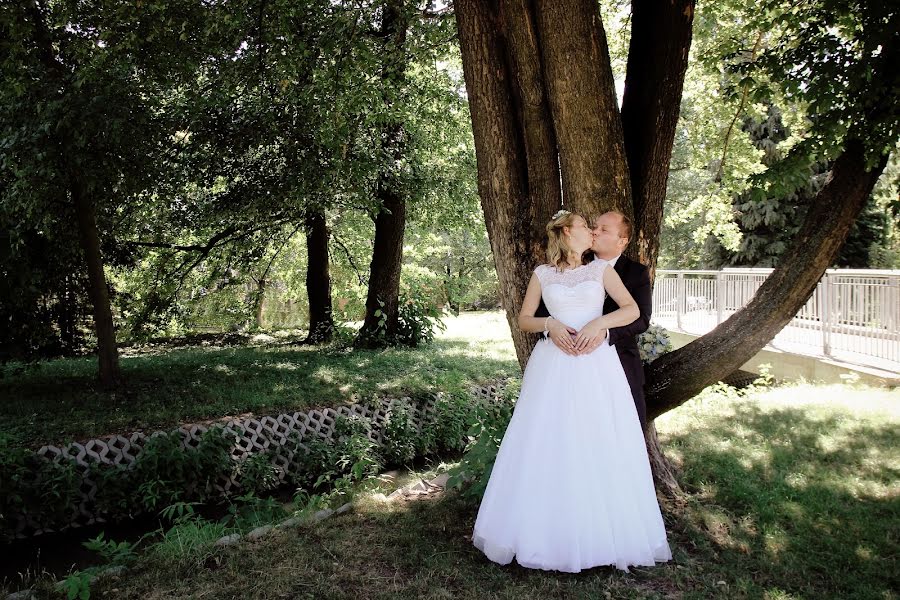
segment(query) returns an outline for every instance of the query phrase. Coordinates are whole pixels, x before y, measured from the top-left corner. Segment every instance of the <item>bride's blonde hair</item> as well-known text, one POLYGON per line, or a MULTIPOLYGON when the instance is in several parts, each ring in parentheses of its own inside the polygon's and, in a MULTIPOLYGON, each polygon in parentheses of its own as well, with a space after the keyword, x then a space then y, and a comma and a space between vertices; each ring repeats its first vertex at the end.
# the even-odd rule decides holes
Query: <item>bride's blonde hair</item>
POLYGON ((559 210, 551 219, 546 228, 548 238, 546 254, 548 263, 553 265, 562 270, 568 262, 568 256, 571 249, 567 242, 563 231, 564 227, 571 227, 575 220, 582 215, 564 210, 559 210))

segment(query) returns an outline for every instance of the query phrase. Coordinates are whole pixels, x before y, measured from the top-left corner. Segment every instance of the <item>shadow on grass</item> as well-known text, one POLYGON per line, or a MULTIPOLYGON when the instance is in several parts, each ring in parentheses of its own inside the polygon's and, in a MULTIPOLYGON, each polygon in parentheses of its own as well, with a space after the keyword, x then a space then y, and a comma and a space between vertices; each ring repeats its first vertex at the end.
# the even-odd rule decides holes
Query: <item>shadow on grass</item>
POLYGON ((486 357, 465 342, 446 340, 422 348, 369 351, 301 346, 189 348, 121 359, 124 386, 112 392, 100 390, 96 383, 96 362, 90 358, 64 359, 43 363, 37 368, 15 373, 9 366, 0 381, 0 418, 3 433, 30 447, 140 429, 166 428, 185 422, 220 418, 248 413, 259 414, 336 405, 378 396, 422 395, 438 391, 463 394, 470 386, 518 373, 516 360, 486 357))
POLYGON ((698 560, 705 561, 712 555, 722 567, 721 577, 734 593, 794 594, 805 597, 830 598, 890 598, 898 586, 897 550, 900 533, 900 500, 897 496, 898 466, 897 451, 900 434, 896 423, 857 420, 847 413, 811 413, 791 408, 764 410, 750 402, 733 405, 733 415, 715 414, 705 417, 700 427, 663 436, 663 447, 676 449, 682 458, 680 479, 684 488, 694 496, 679 524, 688 548, 695 547, 698 560))
POLYGON ((365 502, 353 512, 295 530, 278 531, 259 542, 221 549, 201 565, 146 560, 128 579, 102 582, 98 593, 115 588, 123 598, 142 598, 163 593, 180 597, 487 598, 764 598, 772 600, 803 598, 894 598, 897 587, 897 524, 896 471, 897 425, 825 410, 762 409, 748 401, 729 410, 711 409, 705 417, 675 433, 660 432, 665 448, 680 456, 682 484, 691 495, 685 507, 665 514, 674 560, 651 568, 633 568, 629 575, 607 566, 572 574, 527 570, 514 563, 503 568, 487 560, 470 542, 478 505, 453 494, 406 504, 365 502))

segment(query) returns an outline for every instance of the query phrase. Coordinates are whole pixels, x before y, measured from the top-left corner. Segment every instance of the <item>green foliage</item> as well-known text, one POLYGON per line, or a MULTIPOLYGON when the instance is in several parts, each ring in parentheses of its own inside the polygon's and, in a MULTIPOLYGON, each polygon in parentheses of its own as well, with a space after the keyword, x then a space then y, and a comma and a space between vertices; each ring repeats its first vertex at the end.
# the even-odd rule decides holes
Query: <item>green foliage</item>
POLYGON ((89 600, 90 596, 90 586, 95 576, 91 570, 87 569, 72 573, 63 580, 61 586, 62 590, 65 591, 68 600, 89 600))
POLYGON ((231 499, 228 504, 228 513, 219 520, 220 524, 243 531, 251 529, 271 522, 284 515, 284 509, 277 499, 270 497, 260 497, 253 490, 231 499))
MULTIPOLYGON (((659 265, 668 268, 718 267, 724 264, 772 266, 803 222, 803 217, 849 133, 864 141, 870 165, 882 154, 896 149, 898 103, 889 101, 898 85, 896 70, 885 64, 885 53, 896 46, 898 13, 895 6, 843 0, 814 0, 798 6, 774 0, 759 5, 728 1, 698 4, 694 20, 691 54, 671 164, 659 265)), ((857 223, 837 265, 863 267, 891 257, 892 233, 895 227, 884 219, 884 203, 873 199, 857 223)))
POLYGON ((131 514, 145 510, 150 511, 179 502, 191 500, 204 501, 216 494, 213 484, 221 477, 230 475, 234 468, 230 453, 235 439, 216 426, 203 433, 197 449, 185 450, 181 444, 181 435, 177 432, 159 434, 148 439, 135 461, 126 467, 97 464, 91 465, 90 476, 97 483, 96 504, 101 511, 115 516, 131 514), (138 508, 134 507, 136 496, 138 508))
MULTIPOLYGON (((832 164, 825 162, 812 162, 803 170, 792 169, 784 158, 784 149, 793 134, 783 121, 781 109, 770 104, 762 118, 744 117, 742 127, 757 148, 763 152, 762 162, 770 169, 766 176, 769 180, 777 174, 777 185, 756 185, 736 195, 733 200, 734 216, 742 236, 740 244, 733 250, 726 249, 713 237, 708 238, 705 249, 708 254, 706 267, 737 266, 774 267, 798 233, 804 221, 807 211, 826 182, 832 164)), ((889 219, 873 194, 863 211, 857 219, 836 261, 837 267, 866 268, 871 264, 870 249, 886 242, 889 219)))
POLYGON ((381 432, 382 436, 382 443, 381 454, 386 464, 408 464, 417 454, 417 429, 412 419, 413 408, 407 399, 402 399, 394 404, 386 416, 381 432))
POLYGON ((239 466, 237 471, 240 478, 240 482, 242 487, 249 490, 253 493, 259 491, 265 491, 274 488, 278 483, 278 475, 271 461, 272 460, 268 452, 263 452, 259 453, 255 453, 245 458, 239 466))
POLYGON ((105 533, 101 531, 97 536, 83 543, 84 547, 100 555, 105 563, 117 565, 125 565, 131 562, 136 558, 135 551, 135 544, 104 539, 105 533))
POLYGON ((161 529, 153 532, 161 536, 146 548, 145 557, 150 560, 158 560, 167 565, 198 567, 215 551, 214 542, 220 538, 228 532, 228 526, 222 523, 208 521, 192 511, 187 511, 174 518, 170 527, 166 530, 161 529))
POLYGON ((500 444, 508 426, 514 410, 514 399, 518 395, 519 384, 509 385, 504 389, 502 402, 477 405, 474 422, 468 432, 470 442, 462 459, 451 471, 447 487, 459 489, 463 495, 476 500, 482 497, 487 486, 500 444))
POLYGON ((71 517, 70 508, 78 497, 79 473, 73 461, 48 461, 13 442, 7 435, 0 433, 0 541, 10 535, 16 523, 12 518, 17 514, 25 515, 39 523, 45 523, 52 528, 66 524, 71 517))
POLYGON ((105 533, 101 532, 95 537, 81 544, 88 549, 97 553, 103 562, 99 565, 70 573, 60 584, 61 589, 65 592, 69 600, 88 600, 91 596, 91 586, 99 573, 111 567, 128 566, 136 560, 135 544, 104 539, 105 533))

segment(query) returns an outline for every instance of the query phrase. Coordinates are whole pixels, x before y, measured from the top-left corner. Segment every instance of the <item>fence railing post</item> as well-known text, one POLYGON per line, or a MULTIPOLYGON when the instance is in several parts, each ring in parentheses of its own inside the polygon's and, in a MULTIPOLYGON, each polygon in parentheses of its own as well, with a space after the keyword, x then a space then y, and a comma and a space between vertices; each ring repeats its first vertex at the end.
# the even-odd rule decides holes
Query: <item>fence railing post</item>
POLYGON ((725 297, 726 295, 724 274, 720 271, 716 273, 716 295, 717 325, 721 324, 723 320, 725 303, 725 297))
POLYGON ((820 282, 822 293, 822 314, 823 352, 825 356, 831 356, 831 324, 832 314, 833 290, 831 287, 831 279, 827 271, 823 276, 820 282))
POLYGON ((683 331, 682 320, 683 306, 686 301, 685 296, 685 292, 684 273, 679 272, 676 281, 676 295, 677 299, 676 306, 676 320, 677 328, 683 331))

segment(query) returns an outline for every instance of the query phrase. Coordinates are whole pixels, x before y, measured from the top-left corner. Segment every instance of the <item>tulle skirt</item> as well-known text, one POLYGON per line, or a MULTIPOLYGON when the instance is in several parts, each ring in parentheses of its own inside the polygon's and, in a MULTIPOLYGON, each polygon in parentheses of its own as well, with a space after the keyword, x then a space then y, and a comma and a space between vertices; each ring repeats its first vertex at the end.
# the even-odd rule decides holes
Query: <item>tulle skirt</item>
POLYGON ((628 566, 651 566, 672 558, 655 492, 644 439, 631 391, 615 349, 605 344, 589 355, 571 357, 546 340, 536 345, 524 373, 520 395, 497 456, 474 526, 473 542, 491 561, 506 565, 514 558, 523 567, 571 572, 602 565, 611 565, 628 572, 628 566))

